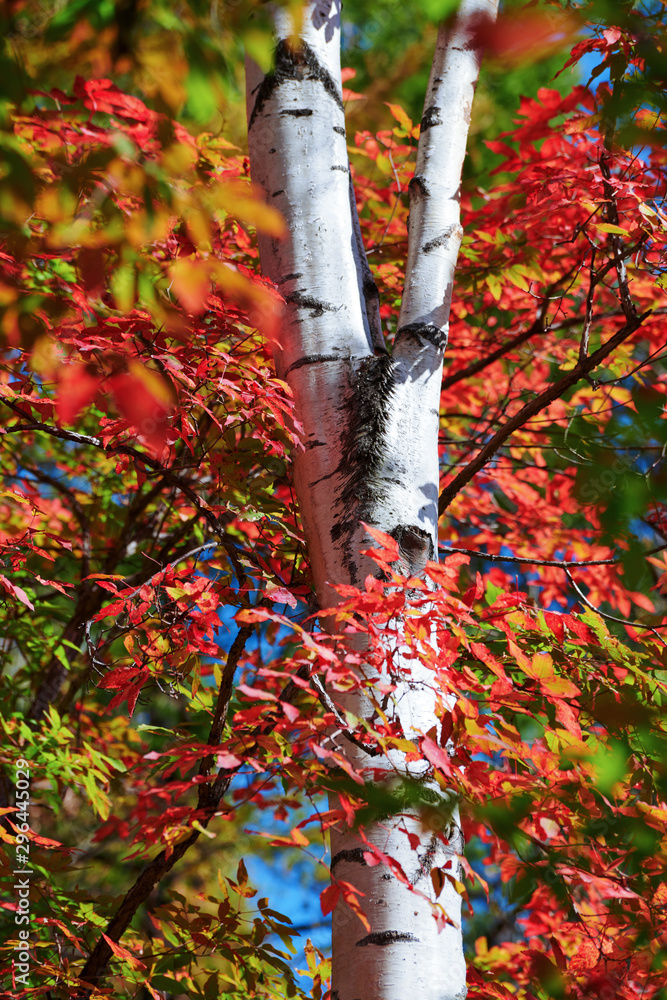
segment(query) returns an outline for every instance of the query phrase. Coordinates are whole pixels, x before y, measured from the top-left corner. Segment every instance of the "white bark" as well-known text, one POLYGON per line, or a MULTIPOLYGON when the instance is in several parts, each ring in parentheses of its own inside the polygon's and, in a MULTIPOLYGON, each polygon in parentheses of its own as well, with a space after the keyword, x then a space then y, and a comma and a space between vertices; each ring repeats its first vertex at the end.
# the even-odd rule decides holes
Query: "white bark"
POLYGON ((363 251, 356 214, 351 211, 350 184, 340 72, 340 19, 335 10, 330 17, 322 12, 327 3, 306 4, 300 40, 289 43, 290 25, 282 12, 277 25, 278 48, 275 73, 265 78, 252 62, 247 67, 249 145, 253 179, 264 188, 268 201, 284 213, 290 236, 282 241, 259 237, 262 271, 275 281, 287 305, 279 344, 273 345, 277 371, 293 388, 303 422, 305 453, 295 455, 295 483, 309 548, 309 555, 322 607, 336 599, 326 582, 355 579, 344 564, 350 561, 338 540, 331 541, 342 510, 331 501, 341 495, 347 474, 340 461, 346 446, 342 437, 349 423, 340 410, 354 405, 355 385, 362 378, 376 349, 382 351, 376 290, 363 251))
POLYGON ((499 0, 461 0, 455 20, 440 27, 425 100, 415 173, 410 183, 410 211, 408 260, 398 330, 415 326, 431 328, 430 336, 440 345, 446 343, 455 269, 462 236, 460 221, 460 184, 473 100, 482 54, 476 36, 495 19, 499 0))
MULTIPOLYGON (((331 607, 337 599, 330 583, 362 583, 377 567, 358 551, 370 545, 360 521, 375 525, 398 540, 402 570, 417 575, 437 552, 439 398, 443 355, 460 233, 458 192, 479 55, 472 38, 471 21, 495 10, 495 0, 464 0, 452 31, 440 30, 420 138, 416 181, 412 183, 408 267, 404 300, 393 356, 388 356, 382 342, 376 293, 361 242, 346 152, 339 59, 340 4, 306 2, 299 39, 290 39, 291 25, 282 11, 277 17, 276 71, 265 78, 251 63, 247 71, 249 142, 252 177, 286 218, 289 235, 283 242, 260 237, 262 270, 276 282, 288 305, 279 343, 273 345, 278 373, 290 383, 304 427, 304 451, 295 455, 294 478, 320 607, 331 607)), ((382 865, 367 866, 359 839, 348 829, 332 834, 333 877, 352 883, 365 894, 361 902, 371 924, 370 935, 342 902, 333 919, 333 999, 341 1000, 461 1000, 466 991, 460 927, 449 926, 439 935, 432 913, 431 869, 448 864, 451 875, 459 872, 453 855, 461 849, 460 832, 454 821, 447 841, 421 829, 416 816, 391 818, 364 831, 370 842, 399 862, 417 892, 412 892, 382 865), (417 854, 410 848, 406 830, 421 838, 417 854)), ((391 674, 377 681, 398 680, 389 711, 410 739, 436 726, 434 678, 425 666, 401 657, 399 640, 391 674)), ((347 740, 343 752, 370 780, 411 771, 401 754, 373 758, 347 740)), ((373 718, 373 698, 354 692, 337 700, 357 717, 373 718)), ((450 918, 460 925, 460 897, 448 883, 439 898, 450 918)), ((424 761, 411 773, 425 775, 424 761)))

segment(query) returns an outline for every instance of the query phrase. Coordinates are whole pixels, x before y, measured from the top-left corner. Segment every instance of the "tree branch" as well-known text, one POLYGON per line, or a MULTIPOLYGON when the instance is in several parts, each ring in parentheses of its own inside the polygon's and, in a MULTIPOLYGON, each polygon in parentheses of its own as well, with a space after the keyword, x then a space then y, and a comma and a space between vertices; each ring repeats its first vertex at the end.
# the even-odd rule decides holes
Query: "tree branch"
POLYGON ((629 626, 642 631, 648 631, 652 633, 657 637, 661 644, 667 648, 667 643, 656 629, 667 627, 667 624, 656 626, 649 626, 623 618, 611 615, 602 611, 593 605, 576 583, 572 577, 568 569, 564 569, 570 583, 584 605, 604 619, 617 623, 629 626))
POLYGON ((452 553, 461 553, 492 562, 506 562, 518 564, 525 564, 559 568, 563 569, 602 565, 614 565, 621 562, 621 558, 617 557, 597 560, 570 561, 566 560, 547 560, 536 558, 489 554, 471 549, 450 546, 440 544, 439 549, 452 553))
POLYGON ((462 0, 454 17, 440 26, 425 101, 414 176, 410 183, 410 210, 406 275, 394 352, 416 338, 430 344, 440 359, 446 345, 455 270, 462 236, 460 220, 460 187, 474 93, 482 58, 481 29, 496 19, 498 0, 462 0))
MULTIPOLYGON (((109 454, 125 454, 162 475, 167 482, 174 486, 187 497, 196 509, 200 511, 220 540, 228 555, 241 585, 248 580, 240 563, 232 541, 226 534, 217 515, 202 502, 193 488, 187 481, 173 472, 170 468, 135 448, 124 444, 106 444, 99 438, 74 432, 33 421, 14 425, 3 429, 3 434, 16 433, 24 431, 35 431, 47 434, 58 439, 91 446, 102 450, 109 454)), ((0 398, 2 402, 23 418, 27 415, 6 399, 0 398)))
MULTIPOLYGON (((170 854, 163 850, 145 867, 125 896, 107 926, 104 933, 111 941, 118 942, 128 927, 139 906, 146 901, 155 886, 174 866, 197 840, 202 832, 195 828, 187 838, 174 846, 170 854)), ((228 654, 219 691, 208 740, 210 746, 219 744, 225 721, 232 690, 233 677, 241 655, 254 628, 251 624, 241 628, 228 654)), ((221 769, 212 786, 208 783, 199 784, 197 808, 202 814, 199 824, 204 830, 212 819, 238 768, 221 769)), ((94 986, 98 983, 113 953, 108 941, 101 935, 83 968, 79 978, 94 986)), ((209 776, 215 756, 212 754, 202 759, 199 769, 199 776, 209 776)), ((79 994, 81 1000, 90 995, 91 990, 86 989, 79 994)))
POLYGON ((491 460, 498 450, 510 436, 530 419, 562 395, 584 377, 606 358, 613 350, 636 331, 651 313, 651 310, 629 321, 622 327, 603 345, 591 355, 577 363, 574 368, 527 403, 497 431, 477 455, 452 481, 440 494, 438 510, 441 516, 463 487, 491 460))

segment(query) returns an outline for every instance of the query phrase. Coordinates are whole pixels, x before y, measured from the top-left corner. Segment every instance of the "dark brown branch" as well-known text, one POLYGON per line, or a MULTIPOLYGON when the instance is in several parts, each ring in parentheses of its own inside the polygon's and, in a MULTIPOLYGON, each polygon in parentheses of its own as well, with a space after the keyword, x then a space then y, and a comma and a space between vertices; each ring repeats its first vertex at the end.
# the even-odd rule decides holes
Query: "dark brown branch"
MULTIPOLYGON (((637 318, 637 312, 630 293, 625 262, 625 256, 622 252, 622 242, 618 234, 609 233, 609 238, 614 254, 620 301, 626 319, 630 322, 637 318)), ((600 157, 600 168, 603 178, 604 193, 607 203, 607 218, 610 225, 619 227, 619 219, 615 192, 611 180, 611 170, 610 166, 612 159, 611 149, 613 138, 613 131, 610 127, 605 137, 605 150, 600 157)))
MULTIPOLYGON (((118 942, 128 927, 139 906, 146 901, 155 886, 174 866, 197 840, 201 834, 201 830, 194 829, 186 839, 175 845, 169 855, 163 850, 145 867, 123 899, 107 926, 104 933, 111 941, 118 942)), ((210 746, 219 744, 232 691, 233 676, 246 643, 253 631, 253 626, 249 625, 240 629, 227 657, 208 740, 210 746)), ((197 809, 201 813, 199 824, 202 829, 207 828, 239 767, 221 770, 212 785, 206 782, 199 785, 197 809)), ((105 937, 101 936, 81 971, 80 978, 93 987, 99 982, 113 953, 105 937)), ((212 754, 202 759, 199 770, 200 775, 209 776, 215 755, 212 754)), ((79 994, 81 1000, 90 995, 91 990, 86 989, 79 994)))
POLYGON ((529 420, 585 377, 598 365, 618 346, 636 331, 650 314, 650 310, 645 313, 629 321, 614 334, 609 340, 590 356, 581 360, 569 371, 526 404, 498 430, 477 455, 452 481, 440 494, 438 515, 442 515, 456 496, 493 457, 506 440, 529 420))
MULTIPOLYGON (((96 590, 91 581, 85 581, 81 583, 74 611, 62 634, 60 641, 64 648, 64 657, 70 667, 78 655, 78 649, 86 636, 86 624, 101 608, 106 598, 104 591, 96 590)), ((68 667, 55 655, 49 663, 45 674, 28 711, 27 718, 34 724, 40 720, 49 706, 55 703, 67 675, 68 667)), ((162 487, 159 483, 146 493, 138 492, 129 506, 125 523, 113 546, 103 564, 103 573, 113 573, 127 546, 127 542, 138 517, 159 493, 162 487)))
POLYGON ((444 378, 442 382, 442 388, 446 389, 462 380, 473 376, 477 374, 512 350, 520 346, 537 334, 545 332, 543 320, 539 318, 529 327, 501 345, 487 356, 452 374, 444 378))
MULTIPOLYGON (((441 388, 445 389, 479 373, 487 367, 527 341, 537 334, 544 332, 557 332, 581 324, 583 319, 579 316, 575 316, 564 320, 556 324, 543 325, 538 318, 525 330, 506 341, 485 357, 445 377, 441 388)), ((617 310, 597 315, 596 320, 611 319, 625 315, 622 311, 617 310)), ((653 315, 667 314, 667 307, 661 307, 653 310, 653 315)), ((636 371, 647 362, 643 362, 638 366, 620 378, 619 381, 636 371)), ((606 380, 603 384, 608 384, 613 380, 606 380)))
POLYGON ((667 648, 667 643, 656 629, 661 628, 666 628, 667 624, 654 626, 645 625, 641 623, 611 615, 602 611, 593 605, 573 579, 568 569, 565 570, 569 581, 584 605, 604 619, 632 627, 641 631, 647 631, 652 633, 657 637, 661 644, 667 648))
POLYGON ((589 287, 586 298, 584 327, 581 338, 578 357, 580 362, 584 362, 588 355, 591 328, 593 317, 593 308, 594 292, 599 280, 593 271, 596 253, 596 249, 592 247, 591 254, 589 287))
MULTIPOLYGON (((235 671, 246 644, 254 632, 254 625, 246 625, 241 627, 229 651, 221 680, 215 709, 207 743, 213 747, 220 744, 227 716, 228 708, 231 699, 235 671)), ((214 762, 214 755, 212 754, 202 759, 199 770, 200 776, 209 776, 214 762)), ((200 789, 200 796, 206 798, 208 791, 207 786, 202 785, 200 789)))
MULTIPOLYGON (((167 467, 134 447, 122 444, 104 444, 102 440, 93 436, 85 435, 55 427, 39 422, 32 421, 11 426, 4 429, 5 434, 27 431, 38 431, 59 439, 92 446, 100 449, 109 454, 123 454, 131 457, 145 466, 161 474, 167 482, 174 486, 186 496, 196 509, 200 511, 220 540, 228 555, 240 585, 247 583, 247 577, 238 557, 234 544, 224 530, 217 515, 203 503, 191 485, 167 467)), ((21 409, 2 397, 1 401, 21 417, 25 419, 26 415, 21 409)))
POLYGON ((316 690, 320 701, 324 708, 333 714, 340 728, 339 733, 359 748, 370 757, 378 756, 382 754, 382 750, 375 746, 363 742, 350 728, 342 714, 337 708, 327 693, 323 683, 317 675, 311 676, 311 683, 316 690))
POLYGON ((471 549, 442 545, 438 547, 446 552, 467 554, 474 557, 494 562, 506 562, 559 568, 563 569, 603 565, 614 565, 621 562, 621 558, 617 557, 595 560, 574 561, 562 560, 546 560, 537 558, 499 555, 493 555, 471 549))

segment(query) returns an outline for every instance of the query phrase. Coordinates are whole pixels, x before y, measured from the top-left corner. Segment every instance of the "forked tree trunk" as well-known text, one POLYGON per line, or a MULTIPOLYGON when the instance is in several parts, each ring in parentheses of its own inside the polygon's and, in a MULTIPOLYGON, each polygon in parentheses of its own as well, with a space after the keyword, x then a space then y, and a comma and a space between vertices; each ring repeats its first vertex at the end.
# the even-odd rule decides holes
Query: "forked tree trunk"
MULTIPOLYGON (((386 350, 380 324, 378 296, 363 249, 349 171, 340 68, 340 3, 307 2, 297 33, 284 11, 276 12, 276 69, 265 77, 252 62, 247 67, 248 134, 252 177, 287 220, 287 239, 259 238, 261 270, 276 283, 287 304, 279 340, 272 345, 278 375, 289 381, 304 428, 304 450, 294 455, 294 480, 320 607, 332 607, 337 598, 329 583, 361 584, 377 567, 358 552, 372 544, 360 523, 366 522, 393 536, 398 541, 402 570, 416 575, 437 555, 439 398, 454 273, 461 239, 459 189, 473 97, 480 61, 478 29, 496 16, 497 0, 462 0, 456 20, 440 29, 425 105, 415 176, 410 185, 409 251, 404 296, 392 355, 386 350)), ((368 840, 399 861, 413 886, 425 895, 413 892, 381 865, 367 866, 359 839, 347 829, 332 835, 332 873, 359 888, 371 932, 340 902, 333 918, 333 1000, 461 1000, 466 992, 460 925, 460 897, 448 882, 438 899, 454 923, 439 934, 430 903, 435 899, 430 873, 462 849, 455 819, 447 840, 422 831, 416 818, 402 816, 366 828, 368 840), (419 835, 419 850, 411 850, 406 832, 419 835)), ((424 666, 402 663, 397 652, 391 678, 396 684, 392 710, 408 739, 436 727, 434 676, 424 666)), ((389 757, 370 757, 349 741, 343 751, 370 780, 380 772, 426 774, 427 764, 408 766, 397 751, 389 757)), ((373 695, 359 692, 346 696, 344 707, 359 717, 374 717, 373 695)))

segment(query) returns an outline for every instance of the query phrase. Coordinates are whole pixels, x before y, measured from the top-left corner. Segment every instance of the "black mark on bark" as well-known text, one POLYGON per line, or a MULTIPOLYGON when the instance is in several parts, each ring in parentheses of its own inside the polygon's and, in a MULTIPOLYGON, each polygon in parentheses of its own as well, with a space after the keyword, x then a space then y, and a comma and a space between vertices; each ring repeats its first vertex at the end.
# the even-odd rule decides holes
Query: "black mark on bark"
POLYGON ((415 885, 424 877, 430 875, 436 853, 437 845, 437 837, 433 835, 423 855, 419 856, 419 866, 415 873, 410 878, 410 884, 415 885))
POLYGON ((299 108, 297 109, 285 109, 280 112, 280 116, 305 117, 310 117, 313 113, 312 109, 299 108))
POLYGON ((284 189, 280 189, 272 193, 272 197, 276 197, 279 195, 284 193, 284 189))
POLYGON ((315 355, 305 356, 299 359, 289 366, 289 367, 285 373, 285 377, 291 372, 303 366, 322 362, 346 360, 345 355, 341 356, 340 354, 313 354, 315 355))
POLYGON ((349 850, 343 850, 337 853, 332 860, 331 865, 331 871, 339 863, 345 861, 352 863, 357 863, 363 866, 368 865, 364 858, 364 850, 360 848, 349 850))
POLYGON ((280 285, 287 282, 287 281, 297 279, 303 277, 302 273, 291 273, 278 280, 277 284, 280 285))
POLYGON ((411 199, 415 198, 418 199, 422 197, 428 197, 430 193, 425 178, 420 175, 415 175, 411 180, 409 184, 409 191, 411 199))
POLYGON ((337 312, 343 306, 338 306, 319 300, 312 296, 296 291, 285 297, 286 303, 292 303, 300 307, 311 309, 310 318, 317 318, 323 315, 325 311, 330 312, 337 312))
POLYGON ((381 467, 386 447, 385 434, 391 408, 391 399, 395 381, 393 359, 385 354, 364 358, 353 375, 351 393, 344 405, 346 412, 346 431, 343 438, 341 461, 337 470, 344 478, 344 485, 336 502, 338 517, 331 531, 333 542, 342 541, 343 559, 352 580, 356 580, 357 569, 352 553, 352 536, 360 520, 371 521, 376 502, 381 498, 382 488, 376 481, 375 475, 381 467))
POLYGON ((334 171, 340 171, 346 173, 350 172, 349 171, 349 167, 345 165, 333 165, 330 169, 334 171))
POLYGON ((433 558, 434 550, 433 541, 429 532, 417 526, 409 525, 399 525, 390 532, 398 543, 400 559, 409 575, 418 576, 424 571, 427 561, 433 558))
POLYGON ((412 323, 404 326, 399 329, 396 336, 396 345, 403 338, 411 338, 419 341, 423 344, 429 343, 440 351, 444 351, 447 343, 447 333, 434 325, 423 323, 412 323))
POLYGON ((349 198, 356 252, 355 256, 357 277, 365 316, 365 324, 373 350, 376 355, 383 355, 387 354, 382 328, 379 294, 368 261, 360 227, 354 187, 351 175, 349 175, 349 198))
MULTIPOLYGON (((446 834, 448 842, 449 853, 462 855, 465 848, 465 838, 461 826, 453 820, 446 834)), ((452 756, 448 742, 447 752, 452 756)), ((452 745, 451 750, 454 750, 452 745)))
POLYGON ((356 947, 363 947, 372 944, 380 946, 385 946, 397 942, 419 942, 420 939, 412 933, 406 932, 392 931, 388 931, 371 933, 356 943, 356 947))
POLYGON ((344 127, 342 126, 335 126, 337 125, 333 126, 333 131, 344 137, 346 136, 346 131, 344 127))
POLYGON ((457 47, 453 46, 453 51, 465 52, 476 51, 479 46, 479 39, 477 36, 477 32, 474 33, 472 38, 465 42, 463 46, 457 47))
POLYGON ((446 245, 450 240, 452 236, 457 230, 457 226, 449 226, 441 236, 435 238, 424 245, 423 250, 424 253, 428 253, 437 248, 438 247, 446 245))
POLYGON ((276 47, 274 71, 266 75, 257 90, 257 96, 248 125, 249 132, 257 117, 277 89, 288 80, 312 80, 319 81, 340 110, 343 111, 343 103, 336 82, 326 68, 322 66, 312 48, 303 41, 298 48, 292 48, 286 40, 281 40, 276 47))
POLYGON ((433 105, 425 110, 421 122, 421 131, 422 133, 434 126, 441 125, 443 124, 440 114, 441 109, 437 106, 433 105))

